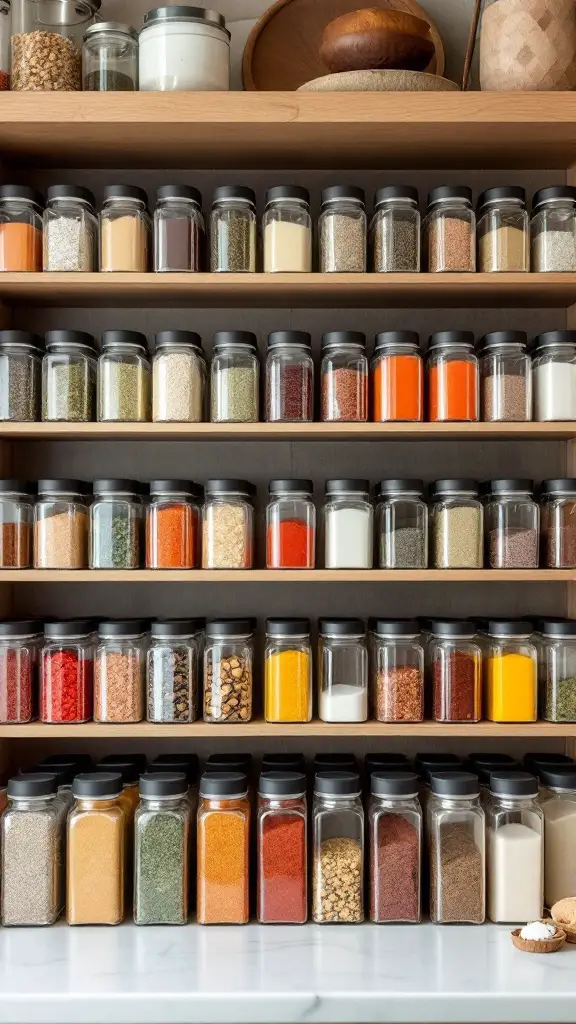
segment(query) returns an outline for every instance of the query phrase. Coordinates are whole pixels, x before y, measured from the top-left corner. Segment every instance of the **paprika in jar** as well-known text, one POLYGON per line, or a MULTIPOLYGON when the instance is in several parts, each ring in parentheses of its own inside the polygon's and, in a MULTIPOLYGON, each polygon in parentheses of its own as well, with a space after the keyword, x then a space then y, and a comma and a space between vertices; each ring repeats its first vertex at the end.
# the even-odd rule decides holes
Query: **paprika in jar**
POLYGON ((250 805, 247 795, 248 786, 246 776, 237 772, 205 773, 200 780, 200 799, 197 823, 197 920, 199 924, 246 924, 249 919, 249 861, 250 805))
POLYGON ((315 564, 315 538, 316 518, 315 509, 312 499, 313 484, 311 480, 295 479, 291 480, 271 480, 269 486, 270 498, 266 513, 266 523, 267 551, 266 560, 267 568, 292 568, 313 569, 315 564))
POLYGON ((0 568, 30 568, 32 560, 32 540, 34 509, 34 500, 33 496, 36 491, 36 484, 25 480, 6 479, 0 481, 0 568))
POLYGON ((41 633, 38 623, 34 620, 0 622, 0 724, 18 724, 30 722, 34 716, 37 694, 38 662, 41 633))
POLYGON ((191 569, 197 567, 200 561, 199 506, 203 493, 202 488, 189 481, 181 480, 152 480, 150 486, 151 500, 146 513, 146 567, 154 569, 191 569))
POLYGON ((41 655, 40 718, 43 723, 82 723, 92 719, 93 685, 94 629, 90 620, 73 620, 65 622, 45 623, 45 640, 41 655))
POLYGON ((479 421, 479 371, 478 360, 474 351, 474 335, 467 331, 445 331, 430 335, 427 362, 428 392, 428 418, 430 422, 454 422, 479 421))
POLYGON ((354 331, 337 331, 326 333, 322 336, 321 389, 321 419, 325 422, 368 421, 368 360, 366 354, 366 339, 364 334, 354 331))
POLYGON ((419 347, 419 335, 414 331, 388 331, 376 335, 374 355, 371 364, 372 404, 372 417, 375 422, 389 422, 393 421, 420 422, 424 416, 424 377, 423 362, 419 347))
POLYGON ((433 720, 441 722, 478 722, 481 718, 481 685, 482 659, 481 650, 475 639, 475 624, 467 621, 439 621, 433 620, 431 624, 432 637, 429 645, 428 657, 432 678, 433 704, 433 720))
POLYGON ((41 272, 43 268, 42 263, 42 218, 44 203, 42 196, 33 189, 20 185, 5 185, 0 188, 0 272, 41 272))
POLYGON ((269 771, 260 776, 258 795, 257 832, 258 868, 257 881, 257 916, 259 923, 283 923, 304 924, 307 918, 307 830, 306 777, 302 773, 290 771, 269 771))

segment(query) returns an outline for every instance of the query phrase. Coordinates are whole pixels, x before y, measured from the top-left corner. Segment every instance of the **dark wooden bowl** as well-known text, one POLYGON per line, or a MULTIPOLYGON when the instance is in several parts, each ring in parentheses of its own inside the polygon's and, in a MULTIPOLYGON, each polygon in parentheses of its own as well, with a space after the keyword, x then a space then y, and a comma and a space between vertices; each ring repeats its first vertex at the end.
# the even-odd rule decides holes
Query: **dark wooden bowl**
POLYGON ((331 72, 380 69, 402 69, 420 71, 428 66, 434 53, 434 44, 430 36, 429 25, 421 19, 404 12, 371 8, 350 13, 335 19, 325 28, 320 49, 320 58, 331 72))

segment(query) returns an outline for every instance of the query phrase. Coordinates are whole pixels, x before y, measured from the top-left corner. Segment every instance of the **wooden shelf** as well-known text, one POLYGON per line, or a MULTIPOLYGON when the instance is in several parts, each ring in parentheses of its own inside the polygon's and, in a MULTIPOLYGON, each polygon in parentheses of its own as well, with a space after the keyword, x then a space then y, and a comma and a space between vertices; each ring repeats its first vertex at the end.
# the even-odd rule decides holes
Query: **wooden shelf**
POLYGON ((255 569, 249 570, 54 570, 31 569, 27 570, 0 570, 0 583, 62 583, 163 583, 167 582, 194 583, 260 583, 296 582, 304 584, 335 582, 361 583, 438 582, 535 582, 563 583, 576 581, 576 569, 500 570, 440 570, 436 569, 420 570, 363 570, 341 569, 289 570, 255 569))
POLYGON ((423 93, 354 94, 270 93, 17 93, 3 93, 0 110, 0 152, 7 161, 60 167, 269 168, 467 168, 567 168, 576 161, 576 96, 572 93, 487 93, 445 94, 423 93))

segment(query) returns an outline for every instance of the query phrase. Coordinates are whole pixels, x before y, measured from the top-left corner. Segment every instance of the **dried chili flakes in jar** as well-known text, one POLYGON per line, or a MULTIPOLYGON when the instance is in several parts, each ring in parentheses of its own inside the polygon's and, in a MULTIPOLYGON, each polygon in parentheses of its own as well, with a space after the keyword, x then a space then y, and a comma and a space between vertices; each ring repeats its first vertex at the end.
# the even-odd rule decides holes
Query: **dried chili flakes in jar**
POLYGON ((90 620, 75 620, 66 622, 47 623, 45 627, 45 641, 41 658, 41 683, 40 718, 44 723, 85 722, 92 718, 94 629, 90 620))
POLYGON ((37 622, 32 620, 0 622, 0 722, 4 724, 17 724, 26 723, 32 720, 37 696, 38 650, 41 635, 37 622))

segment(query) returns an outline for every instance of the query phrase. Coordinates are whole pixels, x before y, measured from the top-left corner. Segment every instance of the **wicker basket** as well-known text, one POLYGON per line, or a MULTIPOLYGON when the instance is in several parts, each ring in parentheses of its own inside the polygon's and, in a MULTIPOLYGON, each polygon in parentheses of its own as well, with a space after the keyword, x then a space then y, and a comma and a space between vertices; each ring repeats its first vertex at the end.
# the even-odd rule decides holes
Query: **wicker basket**
POLYGON ((576 8, 574 0, 488 0, 481 21, 480 40, 480 84, 482 90, 503 91, 527 90, 542 91, 565 91, 576 89, 576 8))

